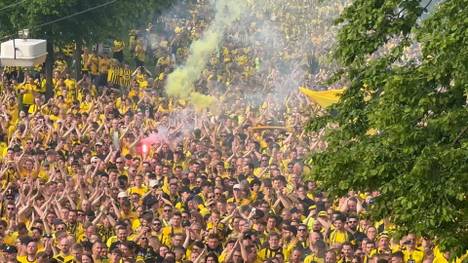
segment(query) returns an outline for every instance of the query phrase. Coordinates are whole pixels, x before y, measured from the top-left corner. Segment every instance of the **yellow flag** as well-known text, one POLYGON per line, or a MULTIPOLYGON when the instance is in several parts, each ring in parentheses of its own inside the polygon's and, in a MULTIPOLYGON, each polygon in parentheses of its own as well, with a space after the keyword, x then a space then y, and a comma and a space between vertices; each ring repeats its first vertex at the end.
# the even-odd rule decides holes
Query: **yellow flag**
POLYGON ((302 93, 308 97, 310 101, 311 101, 319 105, 323 108, 325 108, 339 101, 340 98, 345 89, 344 88, 340 89, 329 90, 323 91, 316 91, 308 89, 304 87, 300 87, 299 89, 301 93, 302 93))
POLYGON ((107 81, 111 83, 113 83, 113 80, 115 75, 114 68, 110 68, 108 71, 107 81))

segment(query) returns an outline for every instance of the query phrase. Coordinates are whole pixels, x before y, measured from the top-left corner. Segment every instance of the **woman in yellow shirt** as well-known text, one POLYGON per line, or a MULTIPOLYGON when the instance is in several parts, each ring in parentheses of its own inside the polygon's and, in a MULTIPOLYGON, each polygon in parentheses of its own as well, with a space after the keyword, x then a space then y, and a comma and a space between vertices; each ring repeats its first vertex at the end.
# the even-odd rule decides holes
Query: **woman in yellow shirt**
POLYGON ((31 76, 26 76, 25 80, 26 81, 21 84, 17 86, 18 90, 23 94, 22 99, 22 103, 24 107, 24 110, 26 111, 28 110, 30 106, 34 104, 34 98, 36 93, 38 89, 38 87, 34 80, 31 76))
POLYGON ((90 94, 87 94, 85 99, 84 101, 80 103, 80 112, 82 113, 86 112, 87 113, 90 111, 94 104, 93 100, 92 99, 90 94))

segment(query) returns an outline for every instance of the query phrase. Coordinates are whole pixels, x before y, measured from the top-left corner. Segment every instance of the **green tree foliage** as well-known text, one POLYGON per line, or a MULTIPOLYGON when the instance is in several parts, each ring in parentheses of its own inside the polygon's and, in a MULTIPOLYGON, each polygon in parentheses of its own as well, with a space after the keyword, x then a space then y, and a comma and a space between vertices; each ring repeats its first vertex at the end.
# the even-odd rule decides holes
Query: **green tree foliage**
MULTIPOLYGON (((50 96, 52 92, 52 67, 54 59, 54 46, 62 47, 73 42, 77 43, 77 50, 81 50, 82 43, 95 44, 107 39, 118 38, 124 39, 130 29, 140 27, 153 20, 153 17, 177 1, 165 0, 140 0, 136 1, 128 0, 38 0, 19 1, 13 5, 10 0, 0 0, 0 9, 4 9, 0 14, 0 31, 3 35, 15 37, 16 32, 21 29, 30 29, 31 37, 45 39, 49 42, 47 47, 48 55, 45 66, 48 86, 47 94, 50 96)), ((81 58, 79 53, 75 53, 78 66, 81 58)), ((79 71, 75 71, 75 77, 79 77, 79 71)))
MULTIPOLYGON (((2 24, 2 31, 12 34, 21 29, 28 28, 32 30, 32 36, 40 38, 47 38, 60 45, 69 43, 72 41, 82 40, 88 43, 95 43, 108 38, 127 36, 129 28, 134 28, 145 24, 151 21, 154 16, 168 7, 174 1, 166 0, 141 0, 137 1, 125 0, 49 0, 29 0, 7 9, 0 13, 0 21, 2 24), (69 18, 47 26, 37 27, 39 25, 93 8, 103 4, 104 6, 69 18)), ((0 8, 10 5, 12 1, 0 0, 0 8)))
POLYGON ((350 190, 363 191, 379 191, 380 195, 371 209, 370 214, 377 219, 387 218, 398 226, 400 233, 413 232, 437 238, 442 247, 449 248, 458 254, 465 252, 468 247, 467 191, 468 187, 468 114, 467 104, 468 82, 468 0, 443 1, 427 15, 423 2, 414 0, 356 0, 342 14, 338 22, 342 27, 338 36, 339 43, 335 54, 344 69, 340 76, 350 82, 348 88, 338 103, 330 107, 326 116, 311 120, 308 130, 316 131, 327 126, 326 140, 328 144, 327 150, 312 155, 309 161, 314 167, 313 175, 332 196, 342 196, 350 190), (413 59, 404 59, 415 42, 420 45, 420 54, 413 59), (369 133, 373 129, 377 130, 378 134, 369 133))

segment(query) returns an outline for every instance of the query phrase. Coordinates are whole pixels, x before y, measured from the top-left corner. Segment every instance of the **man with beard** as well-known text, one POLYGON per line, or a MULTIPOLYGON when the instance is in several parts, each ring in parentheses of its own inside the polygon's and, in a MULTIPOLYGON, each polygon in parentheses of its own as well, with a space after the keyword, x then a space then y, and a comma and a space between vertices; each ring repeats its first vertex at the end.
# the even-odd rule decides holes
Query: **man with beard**
POLYGON ((223 250, 222 246, 217 235, 213 233, 212 233, 208 235, 206 243, 206 251, 209 253, 213 253, 219 256, 223 250))
POLYGON ((358 216, 357 216, 353 214, 353 215, 348 216, 346 223, 345 229, 350 233, 353 235, 353 239, 357 242, 356 243, 355 245, 359 245, 364 238, 366 238, 366 235, 358 230, 358 226, 359 220, 358 216))
POLYGON ((258 252, 258 258, 262 261, 272 258, 273 258, 278 254, 282 254, 282 252, 280 244, 280 236, 277 232, 273 232, 271 233, 270 233, 266 247, 262 249, 258 252))

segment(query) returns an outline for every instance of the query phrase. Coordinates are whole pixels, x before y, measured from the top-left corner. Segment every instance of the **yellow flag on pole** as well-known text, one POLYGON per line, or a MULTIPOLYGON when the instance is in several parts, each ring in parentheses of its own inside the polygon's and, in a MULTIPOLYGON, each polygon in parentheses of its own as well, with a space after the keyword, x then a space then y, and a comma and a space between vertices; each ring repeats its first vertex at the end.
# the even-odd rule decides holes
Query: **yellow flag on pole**
POLYGON ((311 101, 319 105, 323 108, 325 108, 339 101, 340 98, 345 89, 345 88, 340 89, 336 89, 321 91, 316 91, 308 89, 304 87, 300 87, 299 89, 301 93, 302 93, 308 97, 310 101, 311 101))

